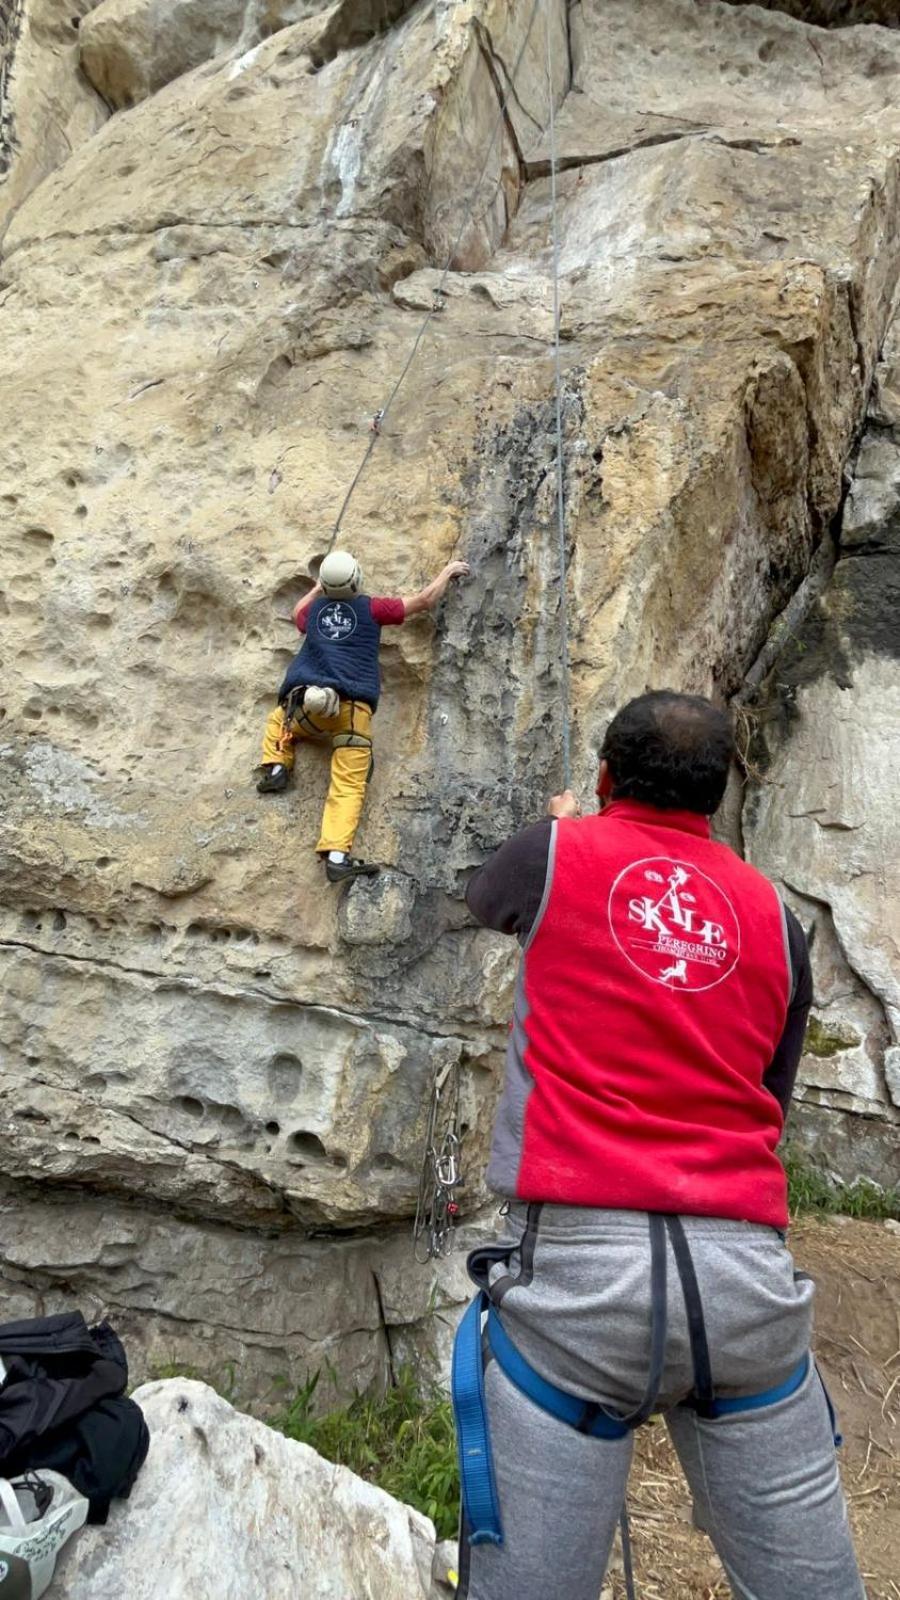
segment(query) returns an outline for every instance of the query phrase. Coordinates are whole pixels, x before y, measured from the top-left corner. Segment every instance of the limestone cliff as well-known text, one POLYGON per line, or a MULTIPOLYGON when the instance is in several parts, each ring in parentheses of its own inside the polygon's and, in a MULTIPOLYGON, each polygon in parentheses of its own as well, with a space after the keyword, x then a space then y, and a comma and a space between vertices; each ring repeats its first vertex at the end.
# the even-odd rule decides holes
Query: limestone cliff
MULTIPOLYGON (((897 280, 900 36, 877 25, 828 31, 761 8, 684 0, 457 0, 254 1, 114 0, 68 9, 68 32, 49 0, 16 0, 3 27, 0 299, 6 427, 0 446, 4 663, 0 917, 5 993, 0 1081, 6 1289, 18 1314, 71 1297, 111 1310, 152 1362, 204 1360, 211 1340, 249 1389, 329 1356, 364 1377, 380 1368, 388 1339, 418 1348, 430 1308, 429 1278, 408 1267, 405 1240, 434 1069, 458 1061, 465 1077, 467 1204, 474 1209, 502 1050, 515 952, 469 925, 460 894, 466 873, 560 780, 560 613, 555 517, 548 119, 552 96, 558 130, 570 639, 577 781, 588 789, 604 724, 621 698, 650 684, 738 693, 780 612, 830 548, 877 371, 897 280), (312 848, 325 771, 307 751, 296 791, 261 803, 251 784, 262 721, 293 645, 289 614, 434 295, 455 240, 443 296, 343 528, 376 592, 409 592, 454 553, 476 570, 440 613, 385 640, 385 690, 363 845, 389 869, 374 886, 326 893, 312 848), (494 147, 488 145, 518 56, 522 61, 494 147)), ((835 832, 827 855, 798 871, 798 837, 765 811, 772 770, 792 792, 831 722, 837 643, 823 632, 827 660, 800 742, 780 720, 751 849, 805 901, 826 902, 856 872, 875 874, 846 961, 861 980, 852 1084, 808 1060, 809 1097, 836 1166, 852 1175, 861 1111, 867 1169, 883 1171, 896 1122, 883 1053, 897 1042, 895 1004, 882 977, 884 807, 889 744, 866 740, 867 787, 854 790, 854 861, 835 832)), ((896 685, 896 660, 879 644, 876 687, 867 645, 856 677, 863 734, 896 685)), ((845 938, 836 913, 821 940, 845 938)))
POLYGON ((745 837, 754 860, 780 880, 810 934, 817 998, 794 1128, 813 1152, 849 1174, 863 1172, 886 1184, 895 1183, 900 1165, 900 870, 898 863, 896 801, 900 771, 900 414, 897 401, 900 327, 895 319, 886 338, 848 497, 837 530, 837 559, 831 579, 786 641, 755 705, 754 753, 759 769, 745 812, 745 837))

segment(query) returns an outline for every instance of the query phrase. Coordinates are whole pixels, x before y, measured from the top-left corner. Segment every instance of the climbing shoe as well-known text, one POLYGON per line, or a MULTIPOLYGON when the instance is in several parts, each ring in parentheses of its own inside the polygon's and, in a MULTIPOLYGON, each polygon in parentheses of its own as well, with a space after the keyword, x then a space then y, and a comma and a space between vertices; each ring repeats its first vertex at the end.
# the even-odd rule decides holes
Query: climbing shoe
POLYGON ((378 875, 380 867, 357 858, 346 856, 340 861, 333 861, 326 858, 325 863, 326 877, 329 883, 336 884, 359 877, 378 875))
POLYGON ((285 765, 267 763, 262 766, 261 771, 262 775, 256 786, 259 793, 271 793, 280 792, 287 788, 290 776, 289 770, 285 765))

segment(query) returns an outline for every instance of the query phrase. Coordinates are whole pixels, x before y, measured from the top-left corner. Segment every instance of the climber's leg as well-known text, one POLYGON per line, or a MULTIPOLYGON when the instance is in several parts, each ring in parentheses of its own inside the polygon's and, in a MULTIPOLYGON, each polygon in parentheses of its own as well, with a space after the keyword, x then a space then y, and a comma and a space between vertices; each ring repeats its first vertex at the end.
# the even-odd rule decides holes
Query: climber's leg
POLYGON ((263 738, 262 766, 280 765, 290 770, 294 762, 293 740, 296 734, 287 727, 283 707, 279 704, 269 713, 263 738))
POLYGON ((695 1500, 695 1520, 711 1537, 737 1600, 865 1600, 838 1470, 830 1406, 816 1368, 811 1365, 804 1382, 790 1397, 770 1405, 707 1421, 684 1407, 666 1413, 667 1425, 695 1500))
POLYGON ((280 792, 287 788, 294 761, 293 740, 296 735, 294 726, 289 727, 282 706, 278 705, 269 715, 264 733, 262 759, 257 791, 262 794, 280 792))
POLYGON ((633 1432, 618 1440, 597 1439, 542 1411, 512 1383, 492 1360, 483 1375, 495 1475, 504 1535, 502 1547, 486 1542, 470 1546, 465 1518, 461 1529, 458 1596, 471 1600, 598 1600, 623 1501, 634 1444, 633 1432))
POLYGON ((294 744, 299 740, 325 741, 339 727, 339 718, 309 714, 301 703, 289 720, 280 704, 269 716, 264 736, 260 779, 256 787, 260 793, 280 792, 287 787, 294 762, 294 744))
POLYGON ((377 870, 348 860, 361 814, 372 766, 371 708, 363 702, 342 700, 336 730, 332 737, 331 780, 323 814, 321 835, 317 848, 319 853, 330 858, 326 865, 344 870, 327 873, 332 881, 377 870))

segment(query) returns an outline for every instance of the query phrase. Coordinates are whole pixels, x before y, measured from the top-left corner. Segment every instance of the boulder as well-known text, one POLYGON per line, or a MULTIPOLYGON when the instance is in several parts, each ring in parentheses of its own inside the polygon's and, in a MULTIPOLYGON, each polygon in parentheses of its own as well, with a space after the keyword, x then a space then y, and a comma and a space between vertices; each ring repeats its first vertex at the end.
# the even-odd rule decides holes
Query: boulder
MULTIPOLYGON (((195 0, 100 0, 80 31, 80 64, 85 75, 110 108, 119 110, 146 98, 180 75, 237 44, 242 38, 246 20, 251 26, 256 7, 245 0, 210 0, 198 5, 195 0)), ((259 41, 250 33, 247 49, 259 41)))
POLYGON ((355 1474, 239 1412, 204 1384, 179 1378, 139 1387, 134 1396, 146 1417, 151 1436, 150 1452, 129 1501, 114 1503, 107 1526, 86 1529, 67 1546, 59 1562, 53 1589, 55 1600, 123 1600, 244 1600, 247 1595, 264 1595, 266 1600, 347 1600, 348 1596, 378 1600, 429 1600, 435 1535, 429 1520, 355 1474))
POLYGON ((316 16, 323 20, 314 48, 318 61, 330 59, 340 50, 361 44, 396 21, 408 9, 412 0, 340 0, 329 6, 326 0, 205 0, 202 5, 193 0, 100 0, 86 19, 79 36, 81 67, 105 102, 115 110, 129 107, 153 94, 179 76, 236 46, 238 70, 261 40, 290 25, 316 16))

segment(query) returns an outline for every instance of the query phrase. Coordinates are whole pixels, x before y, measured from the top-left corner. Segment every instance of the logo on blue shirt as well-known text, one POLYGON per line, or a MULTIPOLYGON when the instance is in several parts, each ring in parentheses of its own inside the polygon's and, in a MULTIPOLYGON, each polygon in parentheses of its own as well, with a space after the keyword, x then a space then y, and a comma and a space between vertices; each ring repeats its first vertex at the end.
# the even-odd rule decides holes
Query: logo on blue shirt
POLYGON ((358 618, 355 610, 340 601, 333 601, 321 610, 317 619, 317 631, 327 640, 332 643, 342 643, 356 631, 358 624, 358 618))

